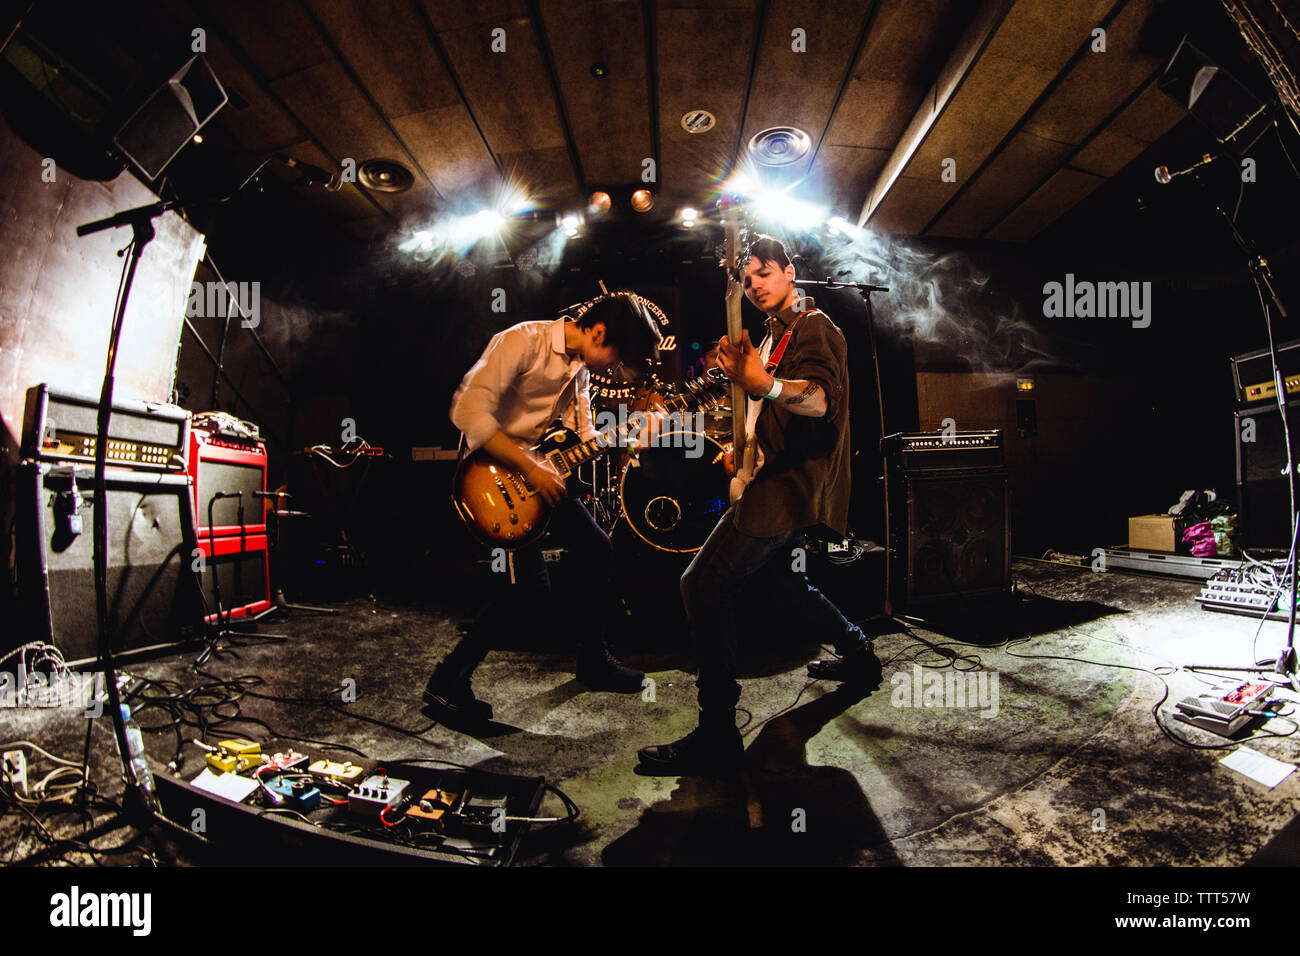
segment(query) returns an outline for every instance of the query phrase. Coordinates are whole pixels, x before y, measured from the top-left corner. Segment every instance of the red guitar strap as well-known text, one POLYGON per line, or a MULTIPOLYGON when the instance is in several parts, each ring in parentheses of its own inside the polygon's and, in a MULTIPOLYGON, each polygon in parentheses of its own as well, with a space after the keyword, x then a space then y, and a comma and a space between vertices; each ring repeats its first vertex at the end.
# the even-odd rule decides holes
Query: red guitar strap
POLYGON ((765 371, 771 375, 779 366, 781 360, 795 326, 805 313, 800 313, 791 325, 786 331, 776 347, 773 351, 765 367, 765 371))

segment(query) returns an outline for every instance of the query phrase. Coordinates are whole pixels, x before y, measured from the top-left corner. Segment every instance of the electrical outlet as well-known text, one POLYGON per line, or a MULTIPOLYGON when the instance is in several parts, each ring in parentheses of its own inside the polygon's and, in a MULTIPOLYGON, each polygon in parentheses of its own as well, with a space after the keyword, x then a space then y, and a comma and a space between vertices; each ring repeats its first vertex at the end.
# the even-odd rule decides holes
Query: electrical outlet
POLYGON ((27 770, 25 753, 20 750, 3 752, 3 767, 5 775, 17 794, 27 797, 27 770))

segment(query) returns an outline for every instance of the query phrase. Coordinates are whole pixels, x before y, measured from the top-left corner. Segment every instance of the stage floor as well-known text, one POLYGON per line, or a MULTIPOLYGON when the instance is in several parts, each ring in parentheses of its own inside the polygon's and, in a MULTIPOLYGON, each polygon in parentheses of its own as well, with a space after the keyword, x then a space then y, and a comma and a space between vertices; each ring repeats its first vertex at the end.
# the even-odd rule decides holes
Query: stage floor
MULTIPOLYGON (((498 724, 477 738, 436 725, 421 713, 424 680, 457 639, 458 615, 448 610, 352 600, 331 617, 297 612, 263 622, 263 629, 290 637, 284 644, 247 638, 194 673, 192 651, 124 668, 131 673, 193 687, 216 679, 261 678, 253 692, 283 698, 329 699, 334 706, 243 697, 238 712, 264 724, 227 723, 208 737, 251 736, 268 751, 290 745, 313 756, 356 756, 276 735, 347 744, 378 764, 401 758, 436 757, 491 771, 540 776, 565 791, 582 809, 577 824, 540 828, 525 838, 518 861, 522 865, 824 864, 829 865, 1233 866, 1249 861, 1296 816, 1300 798, 1295 774, 1271 790, 1219 764, 1229 750, 1193 749, 1168 739, 1151 714, 1167 685, 1149 671, 1192 664, 1241 665, 1276 654, 1286 626, 1268 621, 1253 651, 1254 619, 1201 611, 1194 582, 1016 560, 1016 604, 1001 618, 962 621, 962 632, 912 622, 875 640, 885 669, 882 685, 868 694, 806 679, 804 665, 820 652, 815 642, 785 647, 754 641, 746 652, 742 720, 747 753, 744 771, 733 779, 650 777, 635 772, 637 748, 678 738, 695 724, 694 686, 681 634, 631 636, 619 653, 654 679, 653 694, 590 693, 573 678, 571 655, 526 641, 490 654, 475 676, 477 694, 494 705, 498 724), (338 689, 355 687, 355 701, 344 703, 338 689)), ((80 760, 87 726, 77 710, 0 710, 4 741, 27 739, 66 759, 80 760)), ((1171 672, 1160 719, 1172 733, 1202 746, 1223 740, 1172 720, 1172 704, 1211 681, 1184 671, 1171 672)), ((18 860, 41 847, 30 817, 12 810, 0 818, 0 861, 18 860)), ((91 741, 96 780, 111 794, 116 753, 107 721, 95 721, 91 741)), ((1287 763, 1300 762, 1300 739, 1259 736, 1247 745, 1287 763)), ((183 864, 201 859, 182 840, 154 846, 157 862, 183 864)), ((37 815, 57 835, 75 834, 83 822, 74 814, 41 809, 37 815)), ((158 773, 176 750, 175 733, 145 735, 158 773)), ((185 744, 183 776, 189 780, 203 765, 198 748, 185 744)), ((127 865, 143 862, 139 849, 100 857, 102 863, 127 865)), ((38 757, 28 775, 36 780, 54 766, 38 757)), ((563 815, 559 800, 548 796, 543 815, 563 815)), ((276 862, 273 848, 262 845, 256 863, 276 862)), ((1264 729, 1284 733, 1294 725, 1277 718, 1264 729)), ((89 856, 75 848, 65 859, 88 864, 89 856)))

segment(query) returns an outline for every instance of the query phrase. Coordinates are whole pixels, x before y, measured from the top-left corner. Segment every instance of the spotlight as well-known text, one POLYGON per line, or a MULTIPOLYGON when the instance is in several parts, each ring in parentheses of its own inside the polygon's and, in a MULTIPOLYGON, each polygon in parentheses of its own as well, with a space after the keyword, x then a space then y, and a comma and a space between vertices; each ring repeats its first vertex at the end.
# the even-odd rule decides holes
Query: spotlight
POLYGON ((794 198, 779 190, 764 190, 755 197, 753 203, 754 212, 759 218, 772 222, 779 223, 790 229, 812 229, 825 222, 825 209, 794 198))
POLYGON ((597 191, 592 193, 589 199, 589 210, 595 213, 605 213, 609 211, 612 205, 612 199, 609 193, 602 191, 597 191))
POLYGON ((204 140, 202 134, 196 133, 192 138, 193 143, 197 144, 201 144, 204 140))
POLYGON ((572 238, 578 236, 579 217, 575 214, 568 214, 563 217, 560 223, 564 230, 567 237, 572 238))
POLYGON ((693 228, 696 224, 698 214, 697 210, 692 207, 683 207, 679 213, 682 224, 685 228, 693 228))
POLYGON ((639 213, 645 213, 652 209, 654 204, 654 199, 653 195, 649 190, 643 189, 638 189, 631 194, 630 204, 633 210, 639 213))
POLYGON ((828 233, 833 236, 840 235, 841 231, 847 226, 847 222, 842 217, 834 216, 826 221, 828 233))
POLYGON ((478 237, 485 237, 501 230, 505 224, 506 220, 500 213, 493 210, 483 210, 470 217, 468 224, 478 237))

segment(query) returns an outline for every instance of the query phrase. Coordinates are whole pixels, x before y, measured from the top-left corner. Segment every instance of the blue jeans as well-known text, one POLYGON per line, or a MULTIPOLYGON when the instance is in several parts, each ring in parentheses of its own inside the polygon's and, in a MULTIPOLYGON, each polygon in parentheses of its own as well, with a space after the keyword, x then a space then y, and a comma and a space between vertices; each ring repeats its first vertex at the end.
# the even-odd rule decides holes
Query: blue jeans
POLYGON ((777 604, 819 641, 830 641, 841 655, 858 652, 869 645, 862 631, 845 618, 836 606, 809 582, 799 563, 795 549, 806 545, 802 532, 789 532, 768 538, 754 538, 739 532, 733 521, 734 509, 728 509, 682 576, 680 586, 686 613, 696 648, 699 670, 697 682, 699 707, 704 714, 731 711, 739 700, 741 686, 736 682, 738 648, 736 624, 737 593, 743 583, 763 569, 774 572, 763 577, 765 583, 770 579, 774 588, 762 600, 777 604))

